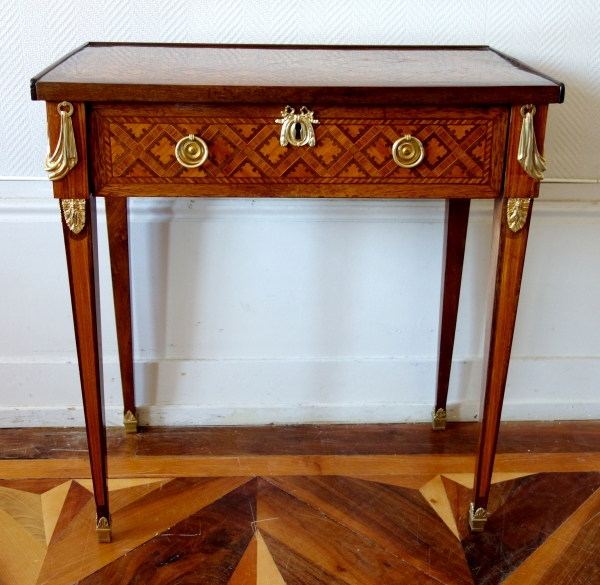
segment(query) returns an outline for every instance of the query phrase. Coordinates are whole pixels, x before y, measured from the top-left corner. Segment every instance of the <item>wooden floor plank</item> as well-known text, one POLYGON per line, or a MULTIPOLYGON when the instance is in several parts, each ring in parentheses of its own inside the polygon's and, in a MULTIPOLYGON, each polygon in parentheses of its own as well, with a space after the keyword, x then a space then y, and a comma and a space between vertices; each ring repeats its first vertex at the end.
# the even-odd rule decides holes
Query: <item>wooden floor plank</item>
POLYGON ((0 479, 0 487, 4 487, 21 491, 29 492, 40 495, 56 487, 65 483, 66 479, 62 478, 63 479, 0 479))
MULTIPOLYGON (((509 471, 505 472, 493 472, 492 477, 491 483, 494 484, 508 481, 510 480, 528 476, 534 474, 531 472, 522 472, 524 471, 512 472, 509 471)), ((472 487, 473 482, 472 483, 467 487, 472 487)))
POLYGON ((600 582, 600 489, 598 489, 518 568, 504 581, 502 585, 562 585, 566 583, 575 583, 583 585, 593 585, 600 582))
MULTIPOLYGON (((445 475, 441 477, 455 522, 461 540, 471 535, 470 528, 468 522, 468 512, 470 504, 472 500, 472 492, 471 481, 468 488, 463 483, 459 483, 452 480, 449 476, 445 475)), ((493 514, 500 505, 503 505, 506 499, 510 494, 515 484, 514 480, 508 480, 504 482, 499 482, 492 484, 490 491, 487 509, 489 514, 493 514)))
POLYGON ((173 478, 164 478, 162 482, 145 483, 122 489, 116 490, 110 493, 109 499, 111 514, 114 514, 125 507, 130 505, 154 491, 163 489, 165 485, 172 481, 174 481, 173 478))
POLYGON ((229 585, 258 585, 257 578, 257 542, 256 531, 253 536, 237 566, 228 584, 229 585))
MULTIPOLYGON (((178 457, 151 457, 109 460, 108 465, 109 478, 134 477, 197 477, 250 476, 274 474, 281 475, 362 474, 366 475, 408 473, 472 472, 474 468, 474 456, 451 455, 447 456, 432 456, 415 455, 411 456, 301 456, 211 457, 200 458, 178 457)), ((0 476, 7 478, 38 478, 61 477, 66 479, 74 477, 90 478, 89 462, 81 460, 40 460, 36 461, 0 461, 0 476)), ((600 469, 600 453, 597 463, 600 469)), ((569 461, 574 458, 569 454, 569 461)))
POLYGON ((459 537, 461 540, 470 534, 470 529, 468 523, 468 511, 470 503, 472 499, 472 487, 465 487, 464 483, 459 483, 451 479, 446 475, 441 475, 441 480, 444 486, 444 490, 452 512, 459 537))
POLYGON ((441 477, 447 478, 469 489, 473 489, 474 479, 474 473, 444 473, 441 477))
MULTIPOLYGON (((401 456, 282 456, 181 458, 153 457, 109 460, 108 469, 111 478, 139 477, 206 477, 280 475, 391 475, 472 473, 474 468, 474 456, 453 455, 405 455, 401 456)), ((522 473, 600 471, 600 453, 579 453, 575 455, 567 453, 535 454, 530 453, 497 455, 495 463, 496 472, 522 473)), ((81 460, 13 460, 0 462, 0 476, 4 478, 90 478, 89 462, 81 460)))
POLYGON ((41 543, 46 546, 46 539, 42 509, 41 496, 30 492, 26 492, 3 487, 0 487, 0 509, 10 516, 41 543))
POLYGON ((264 537, 271 536, 292 550, 342 581, 351 585, 371 585, 375 583, 383 585, 405 583, 432 585, 437 582, 425 573, 356 532, 341 525, 310 506, 302 502, 267 482, 260 482, 258 494, 258 519, 260 530, 264 537))
POLYGON ((263 533, 263 538, 266 543, 273 558, 278 567, 286 585, 346 585, 347 582, 327 571, 321 566, 313 562, 297 551, 287 546, 268 533, 263 533))
POLYGON ((257 582, 261 585, 286 585, 272 556, 259 530, 256 531, 257 551, 257 567, 256 571, 257 577, 257 582))
POLYGON ((0 509, 0 583, 8 585, 35 585, 46 553, 46 546, 43 544, 11 516, 7 514, 4 510, 0 509))
MULTIPOLYGON (((296 425, 270 425, 262 427, 211 427, 183 429, 179 428, 143 428, 137 449, 138 455, 278 455, 337 455, 472 454, 476 449, 479 430, 478 423, 452 423, 448 424, 445 433, 432 433, 430 423, 348 425, 344 424, 296 425)), ((555 422, 501 422, 497 453, 511 453, 600 452, 600 421, 559 421, 555 422)))
POLYGON ((348 477, 352 477, 369 481, 373 481, 379 483, 385 483, 390 485, 394 485, 411 489, 419 489, 440 474, 429 473, 427 474, 411 474, 389 475, 348 475, 348 477))
MULTIPOLYGON (((87 438, 85 428, 6 428, 0 430, 0 459, 87 459, 87 438)), ((108 451, 112 456, 133 457, 139 440, 139 435, 125 434, 121 428, 108 428, 107 433, 107 443, 108 451)))
MULTIPOLYGON (((138 434, 128 435, 120 428, 107 428, 108 451, 110 457, 159 456, 334 455, 470 454, 475 452, 479 428, 477 423, 454 423, 449 423, 444 433, 432 433, 430 424, 306 425, 288 425, 257 427, 143 427, 138 434)), ((600 452, 600 421, 558 421, 554 422, 506 422, 501 424, 497 453, 600 452)), ((0 429, 0 459, 86 458, 87 446, 85 430, 81 428, 73 429, 32 428, 14 429, 0 429)))
MULTIPOLYGON (((493 484, 503 482, 532 474, 531 472, 517 471, 507 471, 503 472, 493 472, 491 483, 493 484)), ((444 476, 470 489, 473 489, 474 479, 474 473, 445 473, 444 476)))
POLYGON ((502 425, 488 509, 492 512, 483 535, 471 535, 466 517, 471 491, 478 424, 450 425, 445 433, 431 433, 429 425, 319 425, 241 428, 143 429, 138 435, 125 435, 121 429, 109 429, 109 486, 113 517, 113 544, 98 546, 94 528, 94 508, 85 435, 83 429, 0 429, 0 584, 72 585, 86 571, 85 583, 136 583, 142 574, 145 584, 191 583, 208 576, 211 582, 236 585, 263 585, 257 575, 259 537, 263 558, 278 585, 315 585, 424 583, 440 585, 439 566, 425 572, 423 550, 429 545, 434 559, 442 559, 442 582, 464 582, 464 575, 451 566, 461 552, 434 550, 427 522, 434 522, 469 559, 470 575, 477 585, 556 585, 573 582, 590 585, 600 581, 600 421, 568 423, 508 423, 502 425), (416 497, 420 499, 419 522, 409 528, 416 497), (280 488, 252 476, 276 475, 280 488), (395 533, 392 523, 403 525, 412 539, 395 533), (375 493, 394 491, 391 503, 375 493), (337 485, 339 489, 323 491, 322 486, 337 485))
POLYGON ((74 518, 79 514, 82 509, 92 501, 93 496, 90 492, 73 480, 70 485, 64 502, 59 514, 51 539, 50 544, 54 543, 63 537, 63 532, 71 523, 74 518))
MULTIPOLYGON (((108 491, 110 492, 127 488, 159 482, 164 484, 165 480, 165 477, 155 478, 148 477, 148 478, 143 477, 141 478, 134 478, 112 479, 108 479, 108 491)), ((93 484, 91 479, 83 478, 77 478, 76 481, 81 485, 93 493, 93 484)))
MULTIPOLYGON (((600 473, 561 473, 541 474, 512 480, 505 482, 506 488, 487 522, 484 533, 468 535, 463 541, 465 554, 476 584, 483 583, 491 585, 499 584, 514 571, 582 504, 600 487, 600 473)), ((504 484, 498 484, 494 486, 498 489, 504 484)))
POLYGON ((420 492, 425 499, 431 506, 446 525, 459 540, 461 537, 458 530, 452 508, 449 501, 441 476, 437 475, 429 482, 420 488, 420 492))
POLYGON ((389 455, 426 453, 431 454, 468 454, 473 452, 476 446, 477 424, 459 423, 456 427, 449 425, 447 435, 432 433, 430 425, 416 424, 312 425, 290 425, 254 427, 228 427, 164 429, 143 429, 136 452, 138 456, 162 456, 295 455, 389 455))
POLYGON ((399 487, 339 476, 321 477, 286 477, 268 478, 277 486, 352 530, 368 538, 386 550, 405 560, 442 583, 456 583, 471 584, 472 580, 458 540, 418 491, 399 487))
POLYGON ((227 478, 179 478, 170 482, 161 490, 155 490, 112 514, 113 539, 111 543, 98 544, 95 532, 95 513, 92 501, 86 504, 63 530, 60 537, 50 545, 40 576, 40 582, 46 585, 57 585, 74 583, 107 565, 162 532, 247 482, 249 478, 229 477, 227 478), (60 573, 56 574, 55 567, 61 567, 60 573))
POLYGON ((71 485, 71 481, 67 481, 41 494, 41 502, 46 544, 49 545, 60 515, 61 510, 62 510, 71 485))
POLYGON ((188 517, 150 540, 81 581, 79 585, 121 585, 134 584, 155 585, 204 583, 214 585, 227 585, 253 538, 253 527, 254 514, 252 510, 256 510, 256 487, 253 482, 249 482, 188 517))

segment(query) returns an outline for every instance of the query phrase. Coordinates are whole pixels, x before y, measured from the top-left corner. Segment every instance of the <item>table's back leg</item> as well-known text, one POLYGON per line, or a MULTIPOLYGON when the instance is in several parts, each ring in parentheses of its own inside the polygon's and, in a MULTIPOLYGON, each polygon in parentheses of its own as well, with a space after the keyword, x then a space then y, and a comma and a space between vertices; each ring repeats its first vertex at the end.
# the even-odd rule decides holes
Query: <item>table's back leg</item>
MULTIPOLYGON (((507 378, 531 216, 533 201, 539 191, 539 181, 530 178, 520 166, 517 159, 522 122, 519 106, 512 106, 503 195, 495 200, 493 224, 492 249, 492 259, 488 292, 488 302, 482 392, 480 408, 480 430, 476 460, 473 494, 469 512, 469 523, 472 531, 479 532, 483 530, 488 514, 487 509, 506 382, 507 378)), ((542 148, 548 106, 538 106, 535 124, 538 145, 542 148)))
POLYGON ((452 199, 445 201, 444 238, 444 250, 442 264, 442 283, 437 386, 435 407, 433 413, 432 425, 434 430, 444 430, 446 426, 447 398, 455 336, 465 248, 470 205, 470 199, 452 199))
POLYGON ((81 384, 95 502, 96 506, 98 539, 102 542, 110 542, 110 516, 108 502, 107 475, 107 452, 104 419, 101 338, 97 266, 96 223, 95 199, 90 195, 90 199, 61 200, 63 229, 70 287, 81 384), (85 210, 85 225, 79 233, 75 233, 66 223, 64 209, 68 205, 82 206, 85 210))
POLYGON ((127 433, 136 433, 138 423, 135 403, 134 386, 133 355, 129 255, 128 228, 128 209, 127 198, 115 197, 107 197, 105 201, 112 276, 113 290, 121 379, 124 405, 124 424, 127 433))

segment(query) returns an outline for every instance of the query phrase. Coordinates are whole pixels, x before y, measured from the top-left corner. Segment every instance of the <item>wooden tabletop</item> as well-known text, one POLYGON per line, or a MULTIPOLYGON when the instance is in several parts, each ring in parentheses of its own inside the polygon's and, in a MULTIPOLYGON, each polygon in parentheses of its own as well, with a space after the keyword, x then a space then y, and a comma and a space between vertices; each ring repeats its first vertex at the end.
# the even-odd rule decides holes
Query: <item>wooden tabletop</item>
POLYGON ((564 100, 564 85, 527 66, 488 47, 481 46, 459 47, 400 47, 245 45, 212 45, 89 43, 67 55, 30 80, 33 100, 104 101, 276 103, 321 103, 353 105, 556 103, 564 100))

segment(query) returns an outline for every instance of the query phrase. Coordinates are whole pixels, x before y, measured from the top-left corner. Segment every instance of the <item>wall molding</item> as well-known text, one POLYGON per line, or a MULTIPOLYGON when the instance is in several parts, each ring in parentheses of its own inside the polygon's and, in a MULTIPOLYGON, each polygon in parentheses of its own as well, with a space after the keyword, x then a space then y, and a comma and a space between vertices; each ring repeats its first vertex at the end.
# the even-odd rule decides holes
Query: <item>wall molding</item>
MULTIPOLYGON (((187 221, 194 222, 362 222, 408 223, 441 223, 443 219, 443 202, 435 200, 295 199, 275 199, 221 198, 210 199, 188 198, 141 198, 130 201, 130 218, 131 222, 156 223, 187 221)), ((554 188, 561 185, 554 184, 535 203, 534 221, 556 223, 600 223, 600 184, 570 185, 579 193, 578 198, 564 198, 564 190, 554 188)), ((0 222, 35 223, 59 222, 60 218, 57 202, 51 198, 0 197, 0 222)), ((492 201, 475 200, 472 205, 470 221, 480 223, 490 223, 492 214, 492 201)), ((98 221, 105 223, 104 202, 100 198, 98 208, 98 221)))
MULTIPOLYGON (((132 222, 176 222, 181 221, 204 222, 209 221, 232 222, 380 222, 403 223, 441 223, 443 219, 443 204, 440 200, 336 199, 165 198, 135 198, 130 203, 130 218, 132 222)), ((594 179, 548 179, 542 183, 540 197, 535 204, 534 221, 556 223, 599 223, 600 216, 600 183, 594 179)), ((43 177, 0 177, 0 222, 14 222, 53 223, 59 221, 58 204, 53 198, 51 182, 43 177)), ((492 201, 474 200, 471 209, 471 222, 491 223, 492 201)), ((98 220, 105 223, 104 202, 100 197, 98 208, 98 220)))

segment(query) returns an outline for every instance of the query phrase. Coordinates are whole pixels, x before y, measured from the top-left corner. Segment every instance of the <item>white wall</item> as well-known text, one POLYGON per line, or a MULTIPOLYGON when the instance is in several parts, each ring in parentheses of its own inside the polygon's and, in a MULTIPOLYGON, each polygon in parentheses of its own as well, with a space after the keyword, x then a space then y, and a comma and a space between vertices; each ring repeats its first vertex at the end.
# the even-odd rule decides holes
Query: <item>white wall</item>
MULTIPOLYGON (((544 184, 534 211, 504 413, 506 419, 599 418, 600 400, 597 390, 600 371, 600 184, 600 107, 600 4, 596 2, 449 2, 302 2, 302 10, 285 2, 90 2, 25 3, 0 0, 0 407, 0 425, 82 424, 81 403, 59 213, 48 181, 40 179, 46 146, 43 104, 29 102, 28 78, 65 52, 88 40, 218 42, 449 44, 489 44, 557 77, 567 85, 567 103, 551 107, 547 138, 548 176, 573 181, 544 184)), ((434 395, 442 242, 441 203, 433 201, 134 200, 131 223, 137 394, 144 423, 237 424, 325 421, 376 422, 428 419, 434 395)), ((479 394, 491 218, 491 202, 475 202, 472 207, 450 396, 450 417, 470 421, 476 416, 479 394)), ((118 424, 122 418, 112 296, 106 285, 101 290, 108 422, 118 424)), ((110 283, 105 226, 101 216, 101 272, 104 285, 110 283)))

